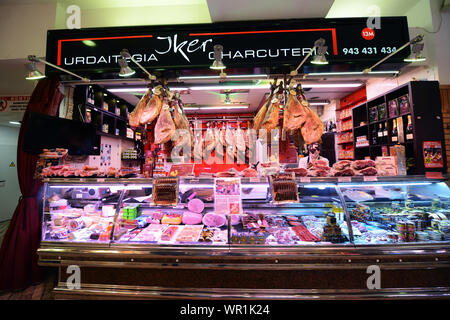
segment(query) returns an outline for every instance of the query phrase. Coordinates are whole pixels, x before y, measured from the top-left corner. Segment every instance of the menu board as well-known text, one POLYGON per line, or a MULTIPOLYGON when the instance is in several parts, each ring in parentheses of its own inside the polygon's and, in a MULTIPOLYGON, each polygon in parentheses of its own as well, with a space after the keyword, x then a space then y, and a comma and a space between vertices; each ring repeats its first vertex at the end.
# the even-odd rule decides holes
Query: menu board
POLYGON ((441 141, 424 141, 423 144, 423 148, 424 162, 425 168, 443 168, 443 163, 442 148, 441 141))
POLYGON ((220 214, 242 214, 242 201, 241 178, 216 178, 214 182, 214 203, 215 213, 220 214))

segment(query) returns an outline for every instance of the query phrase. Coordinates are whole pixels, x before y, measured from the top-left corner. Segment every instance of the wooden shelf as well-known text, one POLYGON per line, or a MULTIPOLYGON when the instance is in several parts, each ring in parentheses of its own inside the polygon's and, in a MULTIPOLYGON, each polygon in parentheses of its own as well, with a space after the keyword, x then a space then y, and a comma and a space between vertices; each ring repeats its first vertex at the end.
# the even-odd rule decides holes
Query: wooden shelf
POLYGON ((352 117, 350 114, 349 116, 342 118, 339 119, 339 121, 344 121, 352 118, 352 117))
POLYGON ((351 127, 350 129, 342 130, 336 133, 352 132, 351 131, 353 130, 351 127))
POLYGON ((392 117, 381 120, 373 121, 375 122, 371 122, 368 124, 375 124, 383 122, 387 122, 387 121, 399 118, 403 116, 411 115, 411 113, 404 113, 406 114, 402 114, 396 117, 392 117))
POLYGON ((354 129, 362 128, 363 127, 367 127, 368 125, 367 123, 366 125, 362 125, 354 127, 354 129))

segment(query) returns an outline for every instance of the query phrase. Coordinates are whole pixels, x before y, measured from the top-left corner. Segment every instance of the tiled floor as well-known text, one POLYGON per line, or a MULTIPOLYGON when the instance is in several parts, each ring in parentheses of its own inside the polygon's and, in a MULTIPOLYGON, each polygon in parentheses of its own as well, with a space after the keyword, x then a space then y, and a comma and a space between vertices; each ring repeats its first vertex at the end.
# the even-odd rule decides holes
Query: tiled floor
MULTIPOLYGON (((30 286, 29 287, 19 291, 4 292, 0 292, 0 300, 49 300, 53 299, 52 288, 53 290, 55 276, 52 270, 45 270, 44 280, 40 283, 30 286)), ((0 222, 0 244, 8 227, 10 221, 0 222)))

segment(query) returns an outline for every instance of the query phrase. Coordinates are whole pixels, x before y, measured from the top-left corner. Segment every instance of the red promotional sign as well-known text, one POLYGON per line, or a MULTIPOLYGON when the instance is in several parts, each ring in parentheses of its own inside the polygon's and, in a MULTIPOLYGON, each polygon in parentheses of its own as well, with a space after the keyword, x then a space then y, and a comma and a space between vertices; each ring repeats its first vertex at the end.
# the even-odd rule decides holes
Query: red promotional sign
POLYGON ((361 33, 363 38, 366 40, 372 40, 375 36, 375 31, 372 29, 367 27, 363 29, 361 33))
POLYGON ((424 162, 425 168, 442 168, 445 166, 443 165, 442 148, 441 141, 423 141, 423 148, 424 162))

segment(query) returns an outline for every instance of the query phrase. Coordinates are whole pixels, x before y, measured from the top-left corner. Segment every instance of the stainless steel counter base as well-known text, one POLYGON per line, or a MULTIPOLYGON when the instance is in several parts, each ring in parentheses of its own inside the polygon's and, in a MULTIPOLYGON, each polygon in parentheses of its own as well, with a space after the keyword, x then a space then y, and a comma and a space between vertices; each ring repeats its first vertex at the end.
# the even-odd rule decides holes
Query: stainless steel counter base
POLYGON ((52 243, 43 242, 38 252, 40 265, 57 267, 59 271, 58 284, 54 291, 57 299, 228 299, 381 299, 450 298, 450 244, 418 244, 363 246, 351 245, 288 247, 228 246, 216 247, 210 246, 200 247, 184 246, 130 245, 112 244, 104 246, 52 243), (381 274, 381 289, 367 290, 367 267, 372 265, 379 266, 381 274), (66 284, 68 278, 67 267, 71 265, 78 265, 81 271, 81 289, 69 290, 66 284))

